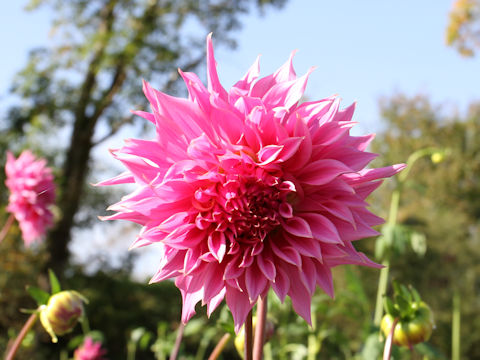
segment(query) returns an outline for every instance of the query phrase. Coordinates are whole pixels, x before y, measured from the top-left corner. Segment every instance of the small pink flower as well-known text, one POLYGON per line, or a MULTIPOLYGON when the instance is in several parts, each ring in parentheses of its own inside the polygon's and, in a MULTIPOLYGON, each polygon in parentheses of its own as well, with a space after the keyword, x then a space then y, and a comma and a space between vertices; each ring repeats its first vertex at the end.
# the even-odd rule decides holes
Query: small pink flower
POLYGON ((106 354, 106 350, 101 348, 101 342, 94 342, 91 337, 86 337, 82 346, 76 349, 74 353, 74 360, 102 360, 106 358, 102 357, 106 354))
POLYGON ((104 219, 124 219, 140 224, 142 229, 132 248, 156 243, 160 252, 160 268, 150 282, 157 282, 174 277, 183 297, 183 322, 188 321, 195 312, 195 305, 201 300, 209 316, 224 298, 232 313, 237 332, 260 295, 264 298, 271 287, 282 301, 289 295, 296 312, 309 322, 311 298, 317 286, 333 297, 332 267, 342 264, 355 264, 380 267, 354 248, 352 241, 379 234, 371 228, 384 221, 367 210, 366 197, 382 183, 379 179, 392 176, 405 166, 399 165, 376 169, 364 168, 377 155, 364 151, 374 135, 354 137, 349 134, 354 106, 339 109, 340 100, 335 97, 300 104, 310 71, 298 79, 292 66, 292 58, 272 75, 260 78, 258 58, 242 79, 227 92, 219 82, 210 35, 207 39, 207 65, 208 87, 204 86, 195 74, 180 72, 189 91, 188 99, 172 97, 154 89, 144 82, 144 92, 152 107, 152 113, 137 111, 138 115, 153 123, 156 128, 156 139, 150 140, 127 139, 126 146, 111 153, 126 166, 129 171, 98 185, 134 183, 138 189, 109 208, 117 213, 104 219))
POLYGON ((25 244, 27 246, 44 236, 48 227, 52 224, 53 215, 48 207, 55 202, 55 187, 52 174, 51 169, 46 166, 46 160, 42 159, 36 160, 33 154, 29 151, 25 149, 17 159, 9 152, 7 154, 7 160, 5 168, 6 174, 6 185, 10 191, 9 202, 7 210, 14 215, 20 226, 25 244))

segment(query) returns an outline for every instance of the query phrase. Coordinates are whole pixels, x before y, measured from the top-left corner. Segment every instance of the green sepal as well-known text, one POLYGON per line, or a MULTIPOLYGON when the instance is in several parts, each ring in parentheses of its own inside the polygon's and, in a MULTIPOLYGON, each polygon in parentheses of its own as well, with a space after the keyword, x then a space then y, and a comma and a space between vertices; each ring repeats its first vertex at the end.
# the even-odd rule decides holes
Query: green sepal
POLYGON ((400 316, 400 312, 398 310, 395 306, 391 299, 387 297, 385 297, 384 300, 384 308, 386 313, 394 317, 396 317, 400 316))
POLYGON ((61 287, 58 279, 53 270, 49 269, 48 272, 49 272, 49 276, 51 289, 51 293, 52 295, 57 293, 61 291, 61 287))
POLYGON ((28 286, 26 287, 27 291, 37 303, 39 306, 47 304, 48 301, 50 297, 50 294, 44 291, 37 287, 33 286, 28 286))

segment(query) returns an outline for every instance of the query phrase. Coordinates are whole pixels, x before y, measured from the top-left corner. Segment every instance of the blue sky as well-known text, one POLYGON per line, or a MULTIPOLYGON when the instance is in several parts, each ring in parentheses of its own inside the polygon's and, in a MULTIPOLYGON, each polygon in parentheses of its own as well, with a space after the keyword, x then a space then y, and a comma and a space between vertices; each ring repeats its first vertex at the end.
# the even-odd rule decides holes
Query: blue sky
MULTIPOLYGON (((355 119, 358 123, 354 131, 358 133, 377 132, 381 127, 378 111, 378 98, 400 92, 412 96, 421 93, 430 96, 433 101, 461 111, 465 110, 469 102, 480 98, 480 82, 479 59, 463 59, 454 50, 445 46, 444 35, 450 8, 453 0, 405 0, 401 1, 379 0, 290 0, 284 9, 268 11, 264 17, 259 17, 256 11, 243 18, 244 28, 237 32, 238 48, 233 51, 218 47, 216 53, 220 78, 227 88, 241 77, 260 53, 262 75, 268 75, 285 62, 292 50, 297 49, 294 64, 298 74, 305 73, 310 66, 318 67, 310 78, 306 95, 313 101, 337 93, 343 98, 345 106, 354 101, 358 101, 355 119)), ((44 10, 32 13, 24 13, 21 6, 27 2, 18 0, 0 2, 0 40, 3 47, 0 74, 0 113, 5 110, 5 103, 2 99, 16 71, 20 70, 26 62, 28 50, 35 46, 48 45, 49 13, 44 10)), ((107 256, 111 256, 112 243, 106 244, 100 224, 90 235, 75 239, 72 246, 76 256, 87 260, 89 254, 83 242, 87 237, 95 245, 88 248, 97 253, 101 251, 107 256)), ((155 251, 149 250, 144 252, 140 251, 144 268, 136 269, 139 274, 153 274, 154 270, 150 264, 156 262, 155 251)), ((134 228, 131 236, 125 236, 118 248, 118 254, 123 255, 136 234, 134 228)))
MULTIPOLYGON (((421 93, 429 95, 434 101, 464 110, 469 102, 479 97, 480 72, 478 59, 467 59, 460 57, 453 49, 445 47, 444 36, 448 13, 453 0, 394 1, 386 0, 339 0, 335 1, 315 0, 290 0, 284 9, 267 11, 266 16, 260 17, 257 11, 243 18, 244 28, 237 33, 239 47, 233 51, 218 47, 217 56, 221 81, 227 86, 231 86, 246 70, 260 53, 262 75, 268 75, 286 61, 291 51, 298 48, 294 63, 297 73, 302 74, 311 66, 317 67, 310 80, 306 95, 313 100, 339 93, 345 105, 358 100, 357 112, 355 118, 359 123, 356 130, 360 132, 374 131, 379 128, 378 99, 383 96, 401 92, 411 95, 421 93)), ((3 1, 0 5, 0 39, 4 49, 0 71, 0 97, 4 95, 14 75, 26 62, 28 50, 33 47, 48 44, 49 18, 50 14, 44 10, 29 13, 23 12, 22 7, 27 1, 3 1)))

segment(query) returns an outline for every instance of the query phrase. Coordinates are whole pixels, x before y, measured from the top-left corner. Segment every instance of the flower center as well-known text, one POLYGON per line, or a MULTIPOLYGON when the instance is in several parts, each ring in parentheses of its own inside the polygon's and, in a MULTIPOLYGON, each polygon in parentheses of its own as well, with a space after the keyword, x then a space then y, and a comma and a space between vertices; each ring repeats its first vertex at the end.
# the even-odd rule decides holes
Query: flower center
POLYGON ((284 181, 278 176, 272 174, 259 167, 246 171, 242 168, 238 171, 223 174, 221 181, 211 184, 207 189, 199 189, 195 194, 194 206, 200 211, 196 219, 197 228, 210 232, 221 231, 225 236, 230 253, 234 252, 238 245, 249 246, 255 246, 264 241, 268 234, 280 224, 280 218, 292 213, 291 205, 287 201, 287 196, 296 190, 290 181, 284 181))

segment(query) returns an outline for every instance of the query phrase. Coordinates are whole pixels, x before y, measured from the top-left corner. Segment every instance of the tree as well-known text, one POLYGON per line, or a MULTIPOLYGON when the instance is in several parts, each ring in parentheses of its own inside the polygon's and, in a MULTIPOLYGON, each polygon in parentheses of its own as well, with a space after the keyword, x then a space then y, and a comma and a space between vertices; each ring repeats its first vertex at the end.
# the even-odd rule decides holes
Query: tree
POLYGON ((466 56, 474 56, 476 51, 480 48, 480 2, 477 0, 456 0, 449 15, 449 23, 446 32, 446 41, 449 46, 454 46, 461 55, 466 56))
POLYGON ((60 217, 47 239, 49 258, 48 265, 60 273, 69 259, 68 245, 73 227, 76 223, 75 217, 84 201, 87 175, 95 166, 90 163, 92 148, 117 133, 125 124, 134 124, 135 119, 128 110, 132 108, 141 108, 145 104, 139 81, 144 78, 152 82, 164 92, 179 93, 177 67, 189 72, 203 65, 204 40, 207 33, 213 31, 217 42, 233 46, 235 42, 230 33, 240 27, 240 15, 247 13, 255 6, 262 9, 268 6, 281 7, 287 0, 87 0, 31 0, 28 8, 33 9, 43 5, 52 7, 55 14, 52 31, 57 39, 53 47, 38 49, 31 52, 28 64, 19 74, 12 89, 20 100, 17 105, 11 108, 5 119, 7 126, 2 130, 3 148, 20 139, 25 141, 27 134, 34 132, 41 143, 60 166, 58 185, 58 205, 60 217), (64 134, 70 134, 70 140, 63 145, 64 134))

